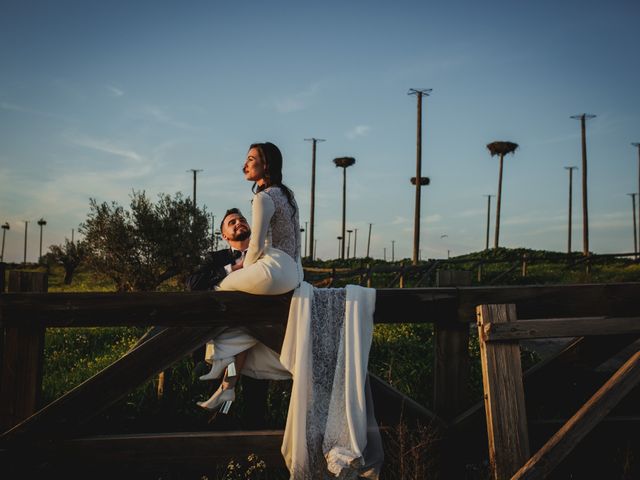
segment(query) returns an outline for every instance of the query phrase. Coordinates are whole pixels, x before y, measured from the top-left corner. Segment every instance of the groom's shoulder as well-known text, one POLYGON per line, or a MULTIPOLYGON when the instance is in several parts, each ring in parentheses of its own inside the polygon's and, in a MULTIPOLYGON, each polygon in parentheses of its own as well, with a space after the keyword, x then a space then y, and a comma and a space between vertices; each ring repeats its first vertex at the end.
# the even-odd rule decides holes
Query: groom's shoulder
POLYGON ((229 248, 225 248, 220 250, 214 251, 207 254, 207 255, 211 260, 215 260, 224 259, 230 256, 231 253, 229 248))

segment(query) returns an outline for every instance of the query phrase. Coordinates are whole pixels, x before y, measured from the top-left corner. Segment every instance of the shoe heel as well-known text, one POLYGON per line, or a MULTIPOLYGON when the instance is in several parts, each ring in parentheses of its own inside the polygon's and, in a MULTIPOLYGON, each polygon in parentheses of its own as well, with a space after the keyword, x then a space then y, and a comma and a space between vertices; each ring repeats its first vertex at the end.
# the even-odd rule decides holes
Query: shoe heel
POLYGON ((227 414, 228 413, 232 403, 234 402, 230 400, 231 401, 225 401, 221 407, 219 411, 223 414, 227 414))

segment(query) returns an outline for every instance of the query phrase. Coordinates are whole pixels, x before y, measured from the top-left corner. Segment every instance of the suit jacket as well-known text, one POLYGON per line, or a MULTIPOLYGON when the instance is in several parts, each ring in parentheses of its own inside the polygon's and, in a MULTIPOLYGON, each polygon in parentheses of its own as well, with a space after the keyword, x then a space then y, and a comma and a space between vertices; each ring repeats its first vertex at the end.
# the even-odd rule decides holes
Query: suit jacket
POLYGON ((186 285, 190 291, 209 290, 213 290, 218 283, 226 277, 227 273, 224 268, 227 265, 232 265, 235 261, 231 249, 226 249, 217 251, 207 254, 202 264, 198 265, 192 274, 186 280, 186 285))

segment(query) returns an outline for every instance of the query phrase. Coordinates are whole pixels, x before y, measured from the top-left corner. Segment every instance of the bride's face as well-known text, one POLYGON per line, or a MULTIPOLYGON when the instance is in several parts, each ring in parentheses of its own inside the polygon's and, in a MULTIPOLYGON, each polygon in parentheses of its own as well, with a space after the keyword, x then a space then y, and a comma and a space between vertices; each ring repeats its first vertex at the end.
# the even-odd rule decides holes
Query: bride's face
POLYGON ((253 148, 249 150, 243 168, 243 172, 247 181, 251 181, 260 183, 264 182, 265 174, 265 164, 261 157, 258 149, 253 148))

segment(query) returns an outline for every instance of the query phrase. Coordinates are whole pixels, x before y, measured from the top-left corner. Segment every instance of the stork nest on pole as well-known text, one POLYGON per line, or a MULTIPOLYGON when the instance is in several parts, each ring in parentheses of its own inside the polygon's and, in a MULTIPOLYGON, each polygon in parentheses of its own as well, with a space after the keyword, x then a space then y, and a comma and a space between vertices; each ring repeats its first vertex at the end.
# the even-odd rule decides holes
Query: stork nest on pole
POLYGON ((487 147, 491 155, 491 156, 500 155, 506 155, 504 154, 513 153, 517 149, 519 145, 515 143, 507 141, 494 141, 496 142, 488 143, 487 147))
POLYGON ((336 158, 332 161, 335 163, 336 167, 341 167, 346 168, 356 163, 356 162, 355 158, 351 157, 338 157, 340 158, 336 158))

